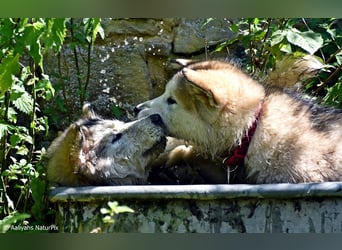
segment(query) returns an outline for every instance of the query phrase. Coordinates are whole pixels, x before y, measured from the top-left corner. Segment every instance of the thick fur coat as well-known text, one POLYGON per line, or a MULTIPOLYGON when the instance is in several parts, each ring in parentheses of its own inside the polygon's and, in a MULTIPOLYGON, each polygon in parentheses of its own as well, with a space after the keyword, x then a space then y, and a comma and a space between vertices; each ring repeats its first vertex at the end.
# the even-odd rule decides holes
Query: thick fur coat
POLYGON ((163 151, 166 145, 166 139, 162 122, 158 114, 147 117, 128 123, 124 123, 117 120, 105 120, 98 117, 89 109, 89 105, 84 106, 84 117, 72 124, 58 137, 53 141, 48 150, 46 156, 48 160, 47 169, 47 175, 48 179, 52 185, 74 186, 93 185, 115 185, 146 184, 148 176, 150 170, 149 166, 154 159, 163 151))
POLYGON ((191 143, 202 156, 208 156, 215 162, 220 161, 236 147, 241 144, 242 139, 254 122, 258 119, 256 130, 250 141, 247 153, 244 159, 244 169, 246 173, 244 182, 253 183, 285 183, 342 181, 342 111, 321 107, 280 89, 279 85, 287 87, 286 77, 281 74, 272 74, 269 81, 276 81, 272 88, 267 89, 261 84, 231 64, 219 61, 205 61, 203 62, 184 62, 182 70, 175 74, 166 86, 165 92, 161 96, 136 106, 140 117, 155 114, 160 115, 166 127, 168 135, 185 140, 191 143))

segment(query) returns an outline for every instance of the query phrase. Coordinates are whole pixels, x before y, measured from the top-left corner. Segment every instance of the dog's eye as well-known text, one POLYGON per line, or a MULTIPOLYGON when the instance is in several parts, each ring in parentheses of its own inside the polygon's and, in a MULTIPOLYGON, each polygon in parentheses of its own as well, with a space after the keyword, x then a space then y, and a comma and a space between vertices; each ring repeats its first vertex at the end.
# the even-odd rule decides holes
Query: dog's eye
POLYGON ((177 103, 173 97, 169 97, 167 98, 167 102, 169 105, 176 104, 177 103))
POLYGON ((112 142, 112 144, 119 140, 122 136, 122 133, 118 133, 118 134, 113 135, 112 142))

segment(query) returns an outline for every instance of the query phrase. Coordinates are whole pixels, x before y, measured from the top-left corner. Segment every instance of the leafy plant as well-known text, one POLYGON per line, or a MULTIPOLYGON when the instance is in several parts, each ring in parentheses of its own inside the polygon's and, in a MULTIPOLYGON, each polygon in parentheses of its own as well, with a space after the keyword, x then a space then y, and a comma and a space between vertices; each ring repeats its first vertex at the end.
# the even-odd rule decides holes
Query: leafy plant
POLYGON ((21 213, 14 213, 12 214, 7 216, 1 220, 0 221, 0 233, 4 233, 10 230, 11 226, 19 221, 22 221, 28 218, 30 218, 30 216, 29 214, 21 213))
MULTIPOLYGON (((64 42, 65 32, 65 19, 41 18, 28 18, 16 19, 10 18, 8 19, 0 19, 0 45, 2 49, 0 53, 0 171, 1 178, 0 183, 1 200, 0 207, 0 217, 4 217, 1 224, 6 225, 28 218, 27 214, 31 212, 32 205, 39 199, 32 199, 33 195, 32 190, 39 186, 44 191, 43 171, 38 166, 43 150, 37 146, 37 138, 48 131, 49 126, 47 119, 42 113, 39 103, 40 100, 50 100, 54 94, 54 90, 48 76, 44 72, 43 56, 49 49, 58 52, 64 42)), ((40 202, 38 210, 40 214, 45 210, 40 202)), ((35 212, 36 219, 43 219, 35 212)))
MULTIPOLYGON (((80 19, 79 29, 69 25, 73 19, 57 18, 5 18, 0 20, 0 118, 0 218, 4 218, 0 221, 1 231, 7 230, 10 223, 19 223, 31 215, 30 219, 44 221, 48 209, 46 205, 46 186, 42 160, 45 150, 40 144, 41 138, 47 135, 49 130, 48 118, 43 114, 47 111, 41 104, 55 99, 55 90, 48 75, 44 73, 44 54, 51 53, 58 55, 66 39, 71 36, 70 46, 76 51, 77 46, 86 45, 90 53, 97 34, 103 34, 99 18, 92 18, 80 19)), ((89 80, 89 72, 87 73, 86 83, 80 86, 80 102, 84 101, 89 80)), ((90 65, 90 54, 87 60, 90 65)))
MULTIPOLYGON (((66 39, 70 38, 69 46, 73 48, 76 62, 78 58, 76 47, 85 45, 89 53, 87 61, 90 66, 90 53, 96 37, 100 33, 103 37, 103 32, 99 18, 87 18, 79 20, 78 26, 73 26, 73 19, 57 18, 7 18, 0 20, 0 107, 0 205, 0 218, 4 218, 0 224, 4 228, 13 223, 18 223, 22 220, 27 218, 26 214, 32 214, 31 218, 40 221, 46 220, 46 186, 42 160, 45 150, 40 144, 41 138, 47 135, 49 130, 48 118, 43 114, 49 111, 42 108, 41 104, 55 99, 55 89, 50 81, 49 76, 44 73, 44 55, 49 52, 58 55, 66 39)), ((89 80, 89 66, 85 83, 81 83, 81 73, 78 69, 78 74, 80 93, 80 102, 83 103, 86 97, 86 92, 89 80)))
POLYGON ((115 223, 115 217, 116 215, 121 213, 125 213, 129 212, 130 213, 134 213, 134 210, 124 205, 119 206, 119 203, 115 201, 113 202, 110 201, 107 203, 109 208, 101 208, 100 212, 104 215, 103 220, 104 223, 113 224, 115 223))
POLYGON ((216 51, 219 51, 226 47, 235 43, 240 43, 245 50, 247 70, 256 77, 261 79, 266 75, 268 71, 274 68, 276 62, 280 60, 285 56, 291 54, 307 54, 314 55, 327 65, 326 69, 334 69, 322 71, 318 78, 307 82, 306 85, 306 90, 315 95, 321 96, 323 101, 328 104, 340 107, 342 98, 341 83, 342 79, 340 75, 342 62, 342 53, 341 49, 342 41, 342 37, 341 20, 330 18, 302 19, 252 18, 243 18, 231 23, 230 29, 236 33, 236 37, 217 46, 216 51))
MULTIPOLYGON (((101 208, 100 211, 104 216, 102 219, 103 223, 105 223, 105 230, 114 225, 116 216, 121 213, 134 213, 134 210, 128 207, 123 205, 119 206, 119 203, 116 201, 110 201, 107 203, 109 208, 101 208)), ((102 232, 103 229, 99 227, 92 230, 91 233, 98 233, 102 232)))

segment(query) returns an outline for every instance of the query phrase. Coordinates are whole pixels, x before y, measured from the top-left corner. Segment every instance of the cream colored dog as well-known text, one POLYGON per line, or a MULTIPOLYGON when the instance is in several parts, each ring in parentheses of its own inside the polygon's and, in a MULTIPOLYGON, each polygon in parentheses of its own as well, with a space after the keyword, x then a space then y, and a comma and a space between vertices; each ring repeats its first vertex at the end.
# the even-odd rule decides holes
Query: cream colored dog
POLYGON ((246 173, 245 182, 254 183, 288 183, 311 182, 338 181, 342 180, 342 111, 321 107, 277 88, 277 86, 287 86, 285 74, 274 74, 268 78, 275 82, 273 88, 267 89, 262 85, 231 64, 219 61, 189 62, 181 61, 183 68, 168 83, 164 92, 161 96, 136 106, 140 117, 159 113, 167 129, 168 135, 185 140, 194 145, 196 151, 205 157, 209 156, 215 164, 223 160, 229 166, 228 170, 233 172, 236 166, 241 166, 246 173))

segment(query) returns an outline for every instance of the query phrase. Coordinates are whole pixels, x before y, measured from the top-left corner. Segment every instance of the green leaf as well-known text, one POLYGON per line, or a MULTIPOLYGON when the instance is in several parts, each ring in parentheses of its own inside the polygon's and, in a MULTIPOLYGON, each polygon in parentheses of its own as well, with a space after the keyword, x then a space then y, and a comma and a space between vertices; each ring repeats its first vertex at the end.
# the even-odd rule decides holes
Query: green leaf
POLYGON ((279 48, 280 50, 281 51, 287 54, 291 54, 292 53, 292 49, 291 44, 287 43, 282 43, 284 44, 281 44, 279 48))
POLYGON ((110 201, 107 203, 110 208, 112 211, 116 209, 118 205, 118 202, 116 201, 112 202, 110 201))
POLYGON ((0 220, 0 233, 4 233, 10 229, 11 225, 15 224, 17 221, 21 221, 23 220, 32 217, 28 214, 22 213, 16 213, 13 215, 6 216, 3 220, 0 220))
POLYGON ((342 51, 341 51, 335 55, 336 60, 339 66, 340 65, 342 64, 342 51))
POLYGON ((111 212, 109 209, 105 208, 101 208, 100 211, 101 214, 110 214, 111 212))
POLYGON ((13 107, 9 107, 8 109, 7 118, 9 122, 16 124, 17 122, 17 114, 18 114, 13 107))
POLYGON ((133 213, 135 211, 133 210, 127 206, 119 206, 118 202, 117 201, 113 201, 113 202, 110 201, 107 203, 110 209, 105 208, 101 208, 100 210, 101 214, 107 215, 103 218, 103 222, 112 224, 115 222, 114 217, 115 214, 123 213, 125 212, 129 212, 133 213))
POLYGON ((239 25, 234 23, 229 26, 229 27, 232 32, 237 33, 239 32, 239 25))
POLYGON ((5 124, 0 123, 0 138, 1 140, 8 130, 8 126, 9 125, 5 124))
POLYGON ((310 53, 310 54, 314 54, 317 50, 321 48, 324 42, 322 37, 321 34, 313 32, 313 31, 300 32, 300 31, 294 28, 287 30, 287 34, 286 37, 288 41, 292 44, 297 46, 310 53))
MULTIPOLYGON (((325 97, 324 98, 325 103, 329 105, 333 105, 337 107, 341 108, 342 98, 342 82, 338 82, 331 87, 327 88, 327 92, 328 91, 325 97)), ((341 78, 340 80, 342 80, 341 78)))
POLYGON ((18 145, 21 141, 21 137, 17 134, 13 134, 12 136, 11 134, 10 140, 11 146, 14 147, 18 145))
POLYGON ((284 40, 286 34, 285 32, 281 30, 278 30, 274 32, 271 37, 271 42, 270 40, 271 47, 272 47, 280 43, 284 40))
MULTIPOLYGON (((41 67, 43 66, 42 63, 42 56, 41 49, 40 38, 44 30, 45 24, 41 22, 34 22, 36 23, 26 25, 22 36, 18 41, 21 46, 19 47, 28 49, 28 51, 30 55, 37 64, 41 67)), ((23 51, 19 51, 20 54, 23 51)))
POLYGON ((30 181, 30 185, 32 192, 32 197, 34 201, 34 203, 31 210, 33 215, 37 218, 42 221, 44 221, 45 215, 45 214, 41 212, 44 211, 44 207, 45 205, 44 200, 46 189, 46 182, 38 178, 34 178, 30 181))
POLYGON ((14 26, 15 26, 14 23, 11 18, 2 18, 0 21, 0 32, 1 34, 0 39, 0 43, 1 45, 5 45, 10 44, 12 38, 15 31, 14 26))
MULTIPOLYGON (((124 213, 125 212, 129 212, 133 213, 135 211, 127 206, 119 206, 118 202, 117 201, 111 202, 109 200, 108 205, 110 209, 109 213, 110 212, 114 212, 114 214, 124 213)), ((103 212, 106 212, 104 209, 103 212)), ((108 211, 107 212, 108 214, 108 211)))
POLYGON ((116 209, 116 214, 129 212, 130 213, 134 213, 134 210, 128 207, 129 206, 124 206, 124 205, 122 206, 118 206, 116 209))
POLYGON ((26 114, 30 114, 33 110, 33 99, 31 95, 25 91, 25 89, 17 85, 14 85, 12 89, 13 89, 13 93, 11 93, 11 99, 13 100, 12 102, 15 107, 22 112, 26 114))
POLYGON ((108 215, 104 217, 103 220, 104 223, 112 224, 116 221, 110 216, 108 215))
POLYGON ((104 31, 101 25, 101 19, 99 18, 84 18, 83 21, 84 29, 82 34, 78 34, 80 35, 79 39, 80 41, 84 41, 85 38, 86 40, 86 41, 92 45, 93 45, 96 39, 98 33, 100 35, 103 40, 104 38, 104 31))
POLYGON ((13 82, 12 76, 18 74, 20 69, 19 64, 19 56, 18 54, 14 55, 10 54, 3 58, 0 65, 0 96, 1 96, 12 86, 13 82))
POLYGON ((104 39, 105 36, 104 31, 101 25, 101 19, 99 18, 94 18, 94 22, 93 26, 94 26, 92 34, 92 41, 93 45, 96 39, 97 34, 99 34, 102 39, 104 39))
POLYGON ((46 78, 42 79, 37 82, 36 81, 35 90, 36 92, 39 96, 40 97, 44 99, 49 100, 54 96, 55 90, 52 85, 50 81, 46 75, 46 78))
POLYGON ((47 20, 47 28, 45 32, 44 43, 45 47, 49 49, 54 49, 55 52, 59 52, 63 44, 66 33, 66 28, 65 19, 63 18, 50 18, 48 19, 47 20))
POLYGON ((336 38, 336 29, 328 29, 330 28, 326 29, 326 31, 334 41, 336 38))
POLYGON ((31 96, 27 93, 23 93, 23 95, 19 98, 12 102, 17 109, 26 114, 30 114, 33 110, 33 100, 31 96))

